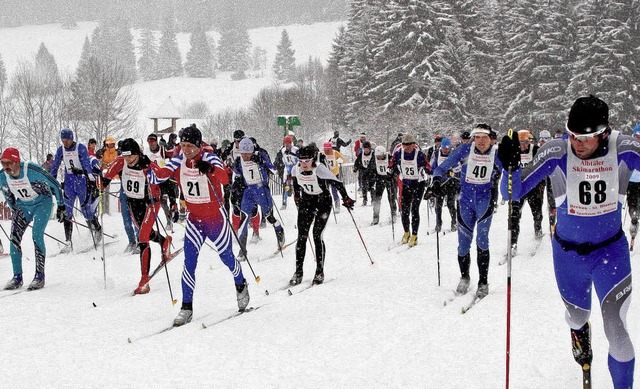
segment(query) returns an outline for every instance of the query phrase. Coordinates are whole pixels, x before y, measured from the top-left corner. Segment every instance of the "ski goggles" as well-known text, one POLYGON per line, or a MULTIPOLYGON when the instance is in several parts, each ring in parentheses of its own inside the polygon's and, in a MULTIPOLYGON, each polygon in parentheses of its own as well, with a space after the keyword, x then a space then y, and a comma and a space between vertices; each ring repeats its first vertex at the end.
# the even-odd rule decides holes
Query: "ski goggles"
POLYGON ((578 141, 582 142, 593 138, 602 134, 608 130, 610 128, 606 125, 602 125, 597 127, 595 131, 591 133, 581 134, 577 134, 573 132, 567 128, 567 131, 570 136, 578 141))
POLYGON ((309 159, 299 159, 299 162, 302 163, 309 163, 313 161, 313 159, 311 158, 309 159))

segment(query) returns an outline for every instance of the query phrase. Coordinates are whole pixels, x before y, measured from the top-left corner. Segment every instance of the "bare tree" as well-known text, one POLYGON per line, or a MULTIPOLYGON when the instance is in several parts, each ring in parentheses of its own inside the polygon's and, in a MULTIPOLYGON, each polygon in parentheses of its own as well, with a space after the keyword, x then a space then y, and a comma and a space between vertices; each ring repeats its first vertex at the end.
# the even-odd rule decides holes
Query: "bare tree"
POLYGON ((11 118, 13 111, 13 100, 7 97, 0 96, 0 149, 4 149, 6 147, 7 139, 11 134, 10 130, 11 118))
POLYGON ((136 122, 139 105, 137 94, 131 87, 127 85, 128 81, 126 73, 123 68, 113 61, 101 61, 91 56, 84 66, 79 66, 74 79, 71 83, 72 102, 70 116, 74 120, 80 123, 79 131, 88 137, 93 137, 99 140, 103 140, 108 136, 119 138, 126 134, 130 136, 135 135, 136 122))

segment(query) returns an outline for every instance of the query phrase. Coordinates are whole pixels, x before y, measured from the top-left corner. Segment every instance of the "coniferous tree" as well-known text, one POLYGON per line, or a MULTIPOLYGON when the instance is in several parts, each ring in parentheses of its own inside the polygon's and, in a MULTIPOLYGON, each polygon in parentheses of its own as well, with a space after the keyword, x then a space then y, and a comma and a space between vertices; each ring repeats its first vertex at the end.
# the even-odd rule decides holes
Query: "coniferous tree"
POLYGON ((80 58, 79 60, 78 67, 85 66, 91 56, 93 56, 91 45, 91 43, 88 36, 86 36, 83 45, 80 58))
POLYGON ((157 74, 156 69, 156 65, 158 54, 158 48, 154 32, 148 29, 144 29, 141 33, 139 44, 140 44, 140 56, 138 60, 138 71, 143 81, 155 80, 157 74))
POLYGON ((0 99, 2 98, 7 82, 7 76, 6 69, 1 53, 0 56, 0 99))
POLYGON ((35 57, 35 72, 41 79, 44 84, 53 85, 57 85, 61 82, 57 64, 53 55, 49 51, 42 42, 35 57))
POLYGON ((190 43, 191 47, 187 55, 185 66, 186 76, 194 78, 210 78, 214 75, 213 68, 213 59, 208 42, 206 33, 204 29, 199 27, 191 34, 190 43))
POLYGON ((164 21, 158 54, 157 71, 158 72, 156 78, 162 78, 179 77, 183 75, 183 69, 181 55, 177 44, 176 33, 174 23, 173 16, 167 16, 164 21))
POLYGON ((273 66, 273 70, 277 80, 291 81, 295 67, 295 50, 292 49, 292 43, 289 37, 287 30, 283 28, 280 41, 277 46, 276 54, 273 66))
POLYGON ((218 64, 221 71, 234 71, 233 79, 241 79, 245 77, 245 73, 250 67, 250 54, 251 42, 242 18, 236 17, 231 9, 223 21, 221 35, 218 45, 218 64))
POLYGON ((122 68, 129 83, 133 83, 137 78, 136 60, 133 42, 133 36, 130 29, 128 20, 120 17, 113 21, 115 27, 113 37, 112 58, 119 63, 122 68))
POLYGON ((341 127, 346 125, 346 113, 345 108, 347 103, 347 99, 344 86, 345 84, 345 78, 343 70, 340 65, 346 55, 346 49, 344 45, 344 41, 346 33, 346 28, 341 26, 332 44, 332 49, 328 60, 325 83, 326 83, 326 90, 329 97, 328 101, 330 116, 330 121, 333 127, 341 127))
POLYGON ((255 46, 253 50, 252 61, 253 66, 252 67, 253 70, 258 71, 262 70, 266 68, 267 60, 267 51, 259 46, 255 46))

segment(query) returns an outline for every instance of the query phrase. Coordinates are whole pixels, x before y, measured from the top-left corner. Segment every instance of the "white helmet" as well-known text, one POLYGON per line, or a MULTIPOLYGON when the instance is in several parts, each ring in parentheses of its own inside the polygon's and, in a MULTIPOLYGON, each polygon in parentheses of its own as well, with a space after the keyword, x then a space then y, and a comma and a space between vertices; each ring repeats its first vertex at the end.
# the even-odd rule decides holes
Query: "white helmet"
POLYGON ((375 156, 382 156, 386 154, 386 150, 384 146, 379 145, 378 147, 377 145, 374 151, 375 156))
POLYGON ((254 146, 252 141, 248 138, 243 138, 240 142, 238 148, 240 153, 253 153, 254 151, 254 146))

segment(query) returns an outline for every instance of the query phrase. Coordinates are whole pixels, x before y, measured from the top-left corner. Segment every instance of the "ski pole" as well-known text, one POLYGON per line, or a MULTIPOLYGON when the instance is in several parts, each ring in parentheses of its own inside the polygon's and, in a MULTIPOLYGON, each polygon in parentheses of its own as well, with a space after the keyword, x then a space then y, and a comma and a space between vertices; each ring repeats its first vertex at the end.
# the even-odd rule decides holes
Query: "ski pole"
POLYGON ((347 208, 348 211, 351 216, 353 222, 357 232, 360 237, 362 243, 369 258, 372 265, 374 264, 374 262, 371 257, 364 241, 356 222, 354 218, 350 208, 347 208))
MULTIPOLYGON (((512 220, 513 202, 512 193, 513 187, 512 168, 510 165, 508 168, 508 183, 507 187, 508 191, 508 221, 507 244, 507 303, 506 334, 506 389, 509 389, 510 365, 510 327, 511 305, 511 265, 512 256, 510 244, 511 244, 512 228, 512 220)), ((508 135, 511 139, 513 136, 513 130, 509 128, 508 135)))
POLYGON ((440 254, 439 235, 439 231, 436 231, 436 240, 437 258, 437 262, 438 282, 438 286, 442 285, 441 284, 440 262, 440 254))
MULTIPOLYGON (((150 184, 151 183, 147 182, 147 186, 151 203, 151 207, 154 215, 157 232, 158 235, 160 235, 160 231, 158 217, 157 213, 155 209, 155 201, 153 196, 153 192, 151 190, 150 184)), ((171 285, 167 267, 167 263, 165 263, 164 267, 168 285, 172 305, 175 305, 177 303, 177 299, 174 298, 171 285)), ((161 257, 163 262, 165 262, 165 258, 161 257)), ((165 232, 166 234, 166 229, 165 232)))
MULTIPOLYGON (((207 180, 209 184, 210 188, 214 194, 217 203, 223 216, 227 222, 228 226, 243 252, 247 252, 246 248, 239 239, 237 234, 233 227, 218 195, 209 176, 207 174, 207 180)), ((260 277, 256 275, 247 256, 246 260, 257 284, 260 282, 260 277)), ((265 290, 267 296, 269 291, 265 290)))
MULTIPOLYGON (((103 236, 102 237, 102 249, 103 271, 103 278, 104 282, 105 290, 107 289, 106 265, 105 241, 104 240, 105 233, 104 232, 104 227, 101 230, 103 236)), ((104 215, 104 211, 105 210, 101 209, 100 216, 101 226, 104 226, 103 216, 104 215)), ((100 201, 102 202, 104 199, 104 191, 100 189, 100 201)))

